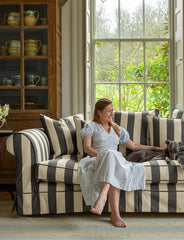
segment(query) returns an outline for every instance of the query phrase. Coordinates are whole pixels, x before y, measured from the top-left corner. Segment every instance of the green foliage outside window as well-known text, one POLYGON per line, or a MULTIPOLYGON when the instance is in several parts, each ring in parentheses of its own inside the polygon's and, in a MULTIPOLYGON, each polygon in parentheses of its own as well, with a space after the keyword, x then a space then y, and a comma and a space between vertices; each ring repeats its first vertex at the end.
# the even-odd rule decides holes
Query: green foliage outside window
POLYGON ((169 58, 168 46, 169 40, 169 0, 132 0, 128 1, 114 0, 94 0, 95 11, 94 58, 95 74, 94 78, 95 90, 95 96, 96 100, 102 97, 107 97, 113 100, 114 110, 133 111, 139 111, 155 109, 156 108, 160 110, 159 115, 165 117, 169 116, 170 101, 169 58))
MULTIPOLYGON (((160 46, 156 46, 154 53, 149 55, 149 51, 147 51, 146 66, 146 71, 144 71, 144 61, 140 62, 138 65, 134 64, 128 64, 125 68, 121 68, 121 83, 117 82, 117 73, 116 69, 113 65, 107 64, 106 69, 103 65, 103 72, 101 67, 96 74, 96 79, 108 79, 109 84, 96 84, 96 100, 102 97, 107 97, 113 100, 114 110, 119 110, 119 98, 121 103, 121 110, 126 111, 139 111, 148 110, 156 108, 160 110, 160 116, 167 117, 169 116, 169 84, 168 49, 168 43, 166 42, 160 46), (121 87, 119 91, 119 84, 121 84, 121 87), (144 76, 145 81, 142 80, 144 76), (105 70, 108 68, 108 71, 105 70)), ((117 59, 113 61, 117 63, 117 59)), ((118 55, 115 52, 114 56, 118 55)))

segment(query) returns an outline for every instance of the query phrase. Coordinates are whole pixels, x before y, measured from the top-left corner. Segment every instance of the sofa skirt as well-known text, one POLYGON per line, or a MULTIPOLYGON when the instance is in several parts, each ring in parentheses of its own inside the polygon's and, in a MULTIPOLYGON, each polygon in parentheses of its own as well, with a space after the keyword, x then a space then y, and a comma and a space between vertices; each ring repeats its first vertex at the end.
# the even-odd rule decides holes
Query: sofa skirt
MULTIPOLYGON (((34 193, 17 194, 16 199, 16 207, 18 215, 26 215, 49 214, 78 213, 85 212, 90 212, 90 206, 86 206, 81 192, 80 185, 69 185, 62 183, 54 184, 56 183, 47 183, 43 182, 38 184, 36 188, 34 193)), ((146 188, 143 190, 131 191, 129 192, 121 191, 120 196, 120 201, 119 208, 121 213, 179 213, 184 213, 184 188, 183 184, 146 184, 146 188)), ((108 200, 104 208, 104 212, 110 212, 111 210, 108 200)))

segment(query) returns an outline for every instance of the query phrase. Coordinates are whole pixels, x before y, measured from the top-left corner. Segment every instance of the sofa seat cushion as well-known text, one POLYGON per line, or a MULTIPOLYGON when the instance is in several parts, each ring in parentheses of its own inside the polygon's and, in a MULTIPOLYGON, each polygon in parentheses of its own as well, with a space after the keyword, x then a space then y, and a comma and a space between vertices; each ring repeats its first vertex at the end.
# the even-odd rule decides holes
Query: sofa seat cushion
POLYGON ((78 167, 77 156, 75 155, 62 155, 60 158, 48 160, 49 161, 44 161, 36 163, 36 167, 37 171, 36 170, 37 175, 36 177, 38 181, 50 182, 57 183, 62 182, 68 184, 79 184, 78 175, 78 167))
POLYGON ((177 160, 172 160, 168 163, 164 160, 150 160, 152 161, 145 162, 143 163, 145 167, 145 171, 146 183, 152 184, 151 183, 157 184, 164 183, 169 184, 184 183, 184 168, 181 167, 177 160))
MULTIPOLYGON (((46 161, 40 162, 36 164, 37 168, 37 181, 52 182, 57 183, 62 182, 68 184, 79 184, 78 173, 78 168, 77 155, 64 155, 59 158, 46 161)), ((180 184, 184 183, 184 168, 181 167, 177 160, 171 160, 169 164, 164 160, 151 160, 143 163, 145 167, 145 176, 147 184, 162 184, 160 183, 167 184, 180 184)))

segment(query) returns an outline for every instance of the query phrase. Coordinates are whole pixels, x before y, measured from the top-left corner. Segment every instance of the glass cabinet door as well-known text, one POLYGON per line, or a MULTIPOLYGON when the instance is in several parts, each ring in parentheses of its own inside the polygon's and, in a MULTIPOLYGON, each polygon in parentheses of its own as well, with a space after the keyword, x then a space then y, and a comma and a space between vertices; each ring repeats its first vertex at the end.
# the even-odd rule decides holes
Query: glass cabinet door
POLYGON ((9 104, 10 106, 10 110, 16 111, 17 110, 27 111, 32 110, 48 110, 48 43, 47 4, 34 4, 36 5, 28 4, 18 4, 16 5, 0 5, 0 33, 1 37, 0 42, 0 105, 9 104))

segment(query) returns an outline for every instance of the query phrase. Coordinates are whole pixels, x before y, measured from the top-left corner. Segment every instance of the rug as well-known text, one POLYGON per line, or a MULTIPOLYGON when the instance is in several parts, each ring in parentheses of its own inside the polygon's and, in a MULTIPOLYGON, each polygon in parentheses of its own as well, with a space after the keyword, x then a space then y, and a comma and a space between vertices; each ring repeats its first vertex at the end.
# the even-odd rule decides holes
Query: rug
POLYGON ((59 215, 29 216, 19 217, 14 211, 11 215, 12 201, 0 201, 0 239, 7 240, 52 240, 60 240, 64 239, 69 240, 90 240, 111 239, 115 240, 124 239, 142 240, 146 239, 153 240, 159 239, 160 240, 179 240, 184 239, 184 214, 121 214, 127 225, 127 228, 116 228, 109 223, 110 214, 102 214, 102 216, 97 216, 91 213, 87 214, 63 214, 59 215))

